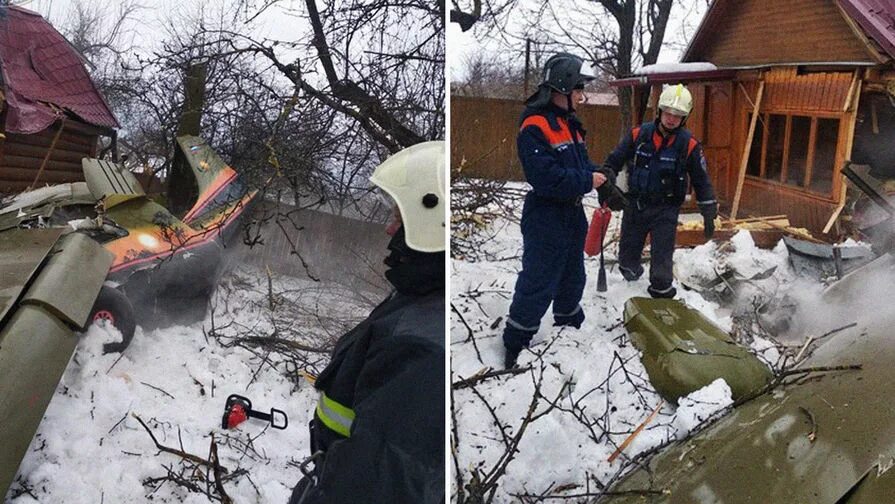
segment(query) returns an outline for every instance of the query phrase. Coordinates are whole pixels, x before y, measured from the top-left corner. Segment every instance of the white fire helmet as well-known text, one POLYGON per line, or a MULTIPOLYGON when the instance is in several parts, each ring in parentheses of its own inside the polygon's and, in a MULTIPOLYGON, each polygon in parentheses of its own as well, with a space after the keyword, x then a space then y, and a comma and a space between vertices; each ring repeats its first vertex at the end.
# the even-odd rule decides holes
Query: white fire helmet
POLYGON ((370 180, 389 195, 395 202, 401 214, 407 244, 411 249, 421 252, 440 252, 445 250, 445 216, 446 200, 445 165, 445 141, 430 141, 414 145, 393 155, 376 168, 370 180))
POLYGON ((692 96, 688 89, 681 84, 666 87, 662 92, 659 98, 658 105, 658 109, 680 116, 688 116, 692 109, 692 96))

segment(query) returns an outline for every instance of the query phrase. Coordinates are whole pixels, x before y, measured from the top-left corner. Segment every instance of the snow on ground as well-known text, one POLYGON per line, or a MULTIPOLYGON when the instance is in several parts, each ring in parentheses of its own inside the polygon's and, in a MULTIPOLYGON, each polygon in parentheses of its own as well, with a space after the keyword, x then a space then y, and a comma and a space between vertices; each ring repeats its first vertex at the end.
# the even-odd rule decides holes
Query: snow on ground
MULTIPOLYGON (((322 370, 329 353, 309 354, 303 368, 290 367, 277 353, 269 354, 265 364, 256 354, 238 346, 224 347, 229 338, 206 337, 212 326, 211 309, 202 323, 148 331, 138 328, 132 344, 118 361, 120 354, 102 355, 102 343, 111 339, 107 331, 118 331, 92 326, 82 338, 6 498, 6 503, 64 502, 70 504, 144 502, 208 503, 210 498, 171 483, 150 483, 146 480, 167 476, 167 467, 179 472, 182 458, 158 451, 134 414, 145 421, 161 444, 208 459, 212 434, 217 444, 220 462, 231 474, 240 469, 246 472, 224 482, 225 491, 238 503, 285 502, 301 474, 297 465, 308 453, 307 425, 317 398, 312 386, 295 373, 304 369, 311 372, 322 370), (286 430, 266 429, 263 421, 249 420, 230 432, 220 427, 226 396, 236 393, 250 398, 255 409, 267 411, 272 407, 285 411, 290 421, 286 430)), ((274 319, 281 338, 293 333, 296 341, 322 346, 363 318, 371 307, 365 301, 346 289, 286 277, 272 278, 273 298, 278 307, 272 319, 266 273, 249 269, 241 269, 225 277, 214 297, 214 326, 222 335, 271 334, 274 319)))
MULTIPOLYGON (((600 258, 586 258, 588 281, 582 302, 587 318, 580 330, 553 327, 549 309, 529 351, 523 351, 518 363, 534 368, 530 372, 485 379, 472 388, 454 389, 452 405, 456 432, 457 460, 452 462, 452 495, 457 493, 457 467, 465 485, 476 471, 483 480, 508 451, 507 447, 522 428, 538 382, 542 396, 536 407, 537 419, 527 424, 516 454, 500 478, 495 502, 508 502, 523 494, 536 495, 568 484, 572 494, 593 491, 612 480, 632 457, 694 429, 697 417, 703 419, 730 403, 723 381, 708 388, 708 400, 696 392, 678 409, 666 403, 654 418, 611 465, 607 459, 662 401, 652 387, 622 324, 624 302, 634 296, 647 296, 648 271, 636 282, 625 282, 615 263, 621 214, 615 213, 608 232, 606 253, 608 292, 600 293, 595 290, 600 258)), ((495 238, 482 245, 480 257, 451 261, 451 382, 456 382, 488 368, 502 369, 504 352, 501 336, 521 261, 522 238, 517 222, 522 208, 518 205, 513 216, 493 222, 489 233, 498 228, 495 238)), ((738 309, 748 305, 759 293, 779 295, 796 283, 782 243, 772 251, 756 248, 748 232, 741 232, 727 244, 710 243, 688 250, 680 249, 675 252, 677 299, 696 309, 729 332, 738 309), (692 286, 701 286, 732 268, 735 280, 742 280, 738 298, 725 307, 699 292, 683 288, 681 280, 692 286), (767 279, 761 275, 776 267, 767 279)), ((760 337, 751 343, 762 358, 773 364, 779 356, 776 346, 760 337)), ((595 201, 588 198, 585 210, 590 218, 595 201)))

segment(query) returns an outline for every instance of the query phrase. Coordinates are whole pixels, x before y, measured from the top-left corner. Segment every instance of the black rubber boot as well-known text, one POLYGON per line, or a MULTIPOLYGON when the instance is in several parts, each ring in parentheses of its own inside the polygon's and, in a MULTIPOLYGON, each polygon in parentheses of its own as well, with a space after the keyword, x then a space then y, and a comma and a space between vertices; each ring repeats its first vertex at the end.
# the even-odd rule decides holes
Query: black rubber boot
POLYGON ((554 315, 554 326, 564 326, 573 327, 579 330, 585 319, 585 314, 583 310, 579 308, 576 312, 570 315, 554 315))
POLYGON ((507 348, 506 350, 504 366, 505 366, 505 369, 512 369, 518 367, 517 360, 521 350, 515 350, 507 348))
POLYGON ((677 292, 675 287, 670 287, 666 289, 660 290, 656 290, 650 285, 647 290, 652 298, 658 298, 671 299, 675 297, 677 292))

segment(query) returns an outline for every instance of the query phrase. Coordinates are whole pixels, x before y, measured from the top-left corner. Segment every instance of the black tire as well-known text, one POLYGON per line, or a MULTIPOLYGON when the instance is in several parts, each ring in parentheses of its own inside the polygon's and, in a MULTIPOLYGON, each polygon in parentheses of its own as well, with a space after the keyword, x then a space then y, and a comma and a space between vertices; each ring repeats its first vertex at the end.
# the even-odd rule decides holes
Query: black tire
POLYGON ((103 344, 103 353, 122 352, 129 346, 133 338, 136 326, 136 321, 132 304, 122 291, 108 286, 102 286, 88 319, 88 326, 92 324, 103 320, 111 324, 121 332, 123 341, 103 344))

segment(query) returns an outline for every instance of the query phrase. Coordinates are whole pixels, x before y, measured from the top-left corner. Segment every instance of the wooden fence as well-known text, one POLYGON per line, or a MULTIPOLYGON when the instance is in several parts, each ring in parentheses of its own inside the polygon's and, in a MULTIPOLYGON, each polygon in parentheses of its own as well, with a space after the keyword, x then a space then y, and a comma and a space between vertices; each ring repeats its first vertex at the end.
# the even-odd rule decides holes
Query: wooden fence
MULTIPOLYGON (((455 170, 461 167, 464 175, 476 178, 519 181, 525 180, 518 159, 515 140, 518 130, 519 118, 524 106, 520 101, 488 98, 451 96, 451 169, 455 170)), ((617 144, 620 127, 620 114, 617 106, 584 105, 577 113, 587 131, 587 146, 591 160, 599 165, 617 144)))

